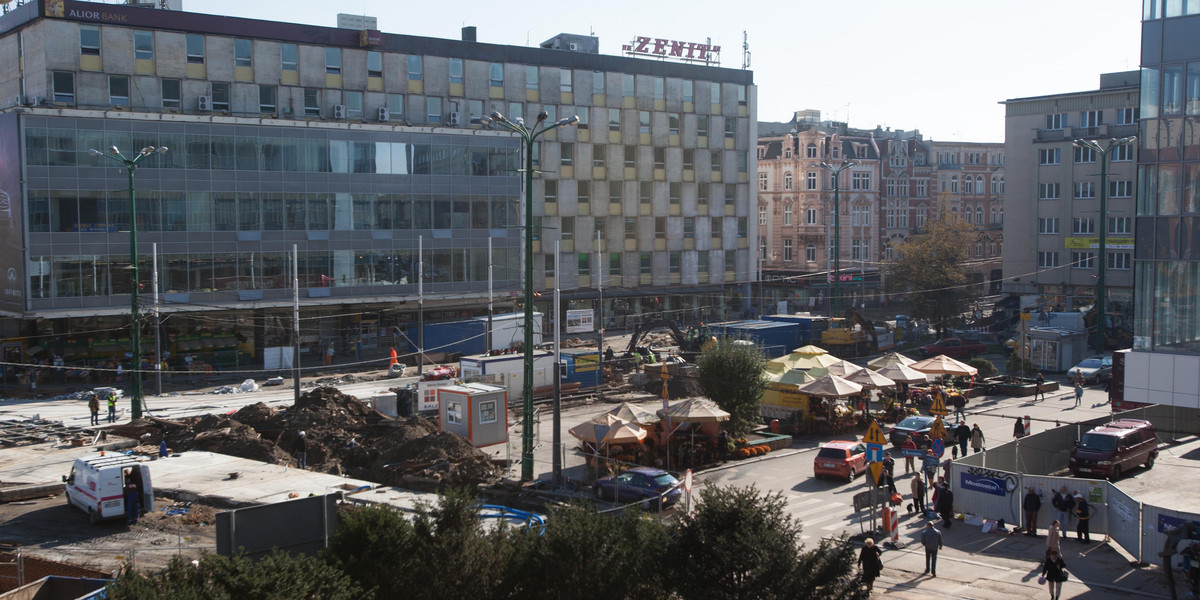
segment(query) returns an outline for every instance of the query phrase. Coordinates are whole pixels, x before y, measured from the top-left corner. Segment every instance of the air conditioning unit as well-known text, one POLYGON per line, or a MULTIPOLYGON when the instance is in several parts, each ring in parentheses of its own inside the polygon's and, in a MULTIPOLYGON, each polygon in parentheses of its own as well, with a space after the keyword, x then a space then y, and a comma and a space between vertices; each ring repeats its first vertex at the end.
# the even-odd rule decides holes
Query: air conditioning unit
POLYGON ((387 122, 390 118, 390 113, 388 107, 380 107, 378 110, 378 116, 377 120, 381 122, 387 122))
POLYGON ((333 106, 333 118, 341 120, 346 118, 346 106, 342 104, 338 104, 333 106))
POLYGON ((578 47, 576 43, 575 42, 571 42, 568 44, 569 50, 573 51, 577 51, 578 47))
POLYGON ((198 96, 198 110, 202 112, 208 112, 212 110, 212 96, 198 96))
POLYGON ((447 121, 449 125, 456 126, 460 124, 460 113, 456 111, 449 113, 447 121))

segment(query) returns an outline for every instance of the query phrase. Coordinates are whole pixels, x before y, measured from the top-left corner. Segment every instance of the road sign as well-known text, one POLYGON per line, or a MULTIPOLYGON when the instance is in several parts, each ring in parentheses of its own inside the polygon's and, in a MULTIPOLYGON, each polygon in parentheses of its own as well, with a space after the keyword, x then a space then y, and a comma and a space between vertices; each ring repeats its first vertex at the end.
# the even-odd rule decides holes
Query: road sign
POLYGON ((863 439, 864 443, 869 444, 876 444, 881 445, 887 442, 879 426, 877 421, 872 421, 863 439))
POLYGON ((879 484, 880 474, 882 470, 882 466, 881 462, 872 462, 869 466, 870 473, 872 482, 873 482, 875 486, 879 484))
POLYGON ((868 443, 866 446, 866 460, 871 463, 881 462, 883 459, 883 449, 882 444, 874 443, 868 443))
POLYGON ((940 393, 934 396, 932 404, 929 410, 931 415, 946 416, 950 413, 946 408, 945 401, 940 393))
POLYGON ((937 439, 944 439, 946 436, 946 431, 941 419, 940 416, 932 423, 929 433, 930 438, 937 439))
POLYGON ((945 448, 943 440, 940 438, 936 438, 932 441, 931 448, 935 456, 939 458, 943 456, 945 452, 945 448))

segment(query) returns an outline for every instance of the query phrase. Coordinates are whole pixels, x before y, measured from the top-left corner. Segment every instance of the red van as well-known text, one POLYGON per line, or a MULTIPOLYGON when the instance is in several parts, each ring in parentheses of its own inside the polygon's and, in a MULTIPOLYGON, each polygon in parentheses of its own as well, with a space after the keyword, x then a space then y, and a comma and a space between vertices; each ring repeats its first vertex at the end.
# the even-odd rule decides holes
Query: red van
POLYGON ((1108 478, 1115 481, 1125 472, 1142 464, 1148 469, 1152 468, 1158 453, 1155 427, 1149 421, 1133 419, 1121 419, 1096 427, 1084 434, 1071 454, 1069 468, 1075 477, 1108 478))

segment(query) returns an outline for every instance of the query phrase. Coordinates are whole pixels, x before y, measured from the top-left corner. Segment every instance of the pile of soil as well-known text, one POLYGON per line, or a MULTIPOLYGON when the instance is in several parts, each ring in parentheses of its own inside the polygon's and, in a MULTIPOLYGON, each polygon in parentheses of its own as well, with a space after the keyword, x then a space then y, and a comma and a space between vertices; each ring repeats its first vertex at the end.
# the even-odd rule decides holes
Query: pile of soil
POLYGON ((203 416, 175 421, 152 418, 143 418, 108 430, 113 434, 140 440, 140 451, 149 454, 156 452, 159 442, 165 438, 171 451, 203 450, 272 463, 296 462, 295 451, 300 432, 305 431, 307 464, 312 470, 412 488, 435 489, 444 486, 472 486, 493 484, 498 480, 498 471, 486 455, 457 434, 439 433, 435 422, 422 417, 393 419, 374 410, 356 398, 331 387, 319 387, 305 393, 291 408, 279 410, 260 403, 246 406, 232 414, 203 416))
MULTIPOLYGON (((669 399, 677 399, 704 396, 697 379, 693 376, 677 376, 667 380, 669 399)), ((643 392, 661 397, 663 382, 660 378, 654 377, 640 387, 643 392)))

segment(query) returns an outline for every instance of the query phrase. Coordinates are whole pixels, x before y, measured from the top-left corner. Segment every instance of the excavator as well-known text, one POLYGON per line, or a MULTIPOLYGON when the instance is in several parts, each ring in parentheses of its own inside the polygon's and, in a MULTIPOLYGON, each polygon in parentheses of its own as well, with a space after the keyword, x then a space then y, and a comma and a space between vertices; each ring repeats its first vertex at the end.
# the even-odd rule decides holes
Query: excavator
MULTIPOLYGON (((696 326, 689 326, 686 330, 681 330, 678 324, 669 320, 649 320, 638 324, 634 330, 624 356, 631 357, 635 354, 639 354, 644 358, 648 358, 652 351, 649 347, 639 345, 642 336, 652 330, 662 327, 666 327, 670 330, 672 338, 679 350, 679 355, 691 363, 695 358, 714 338, 709 327, 704 325, 696 326)), ((662 359, 661 355, 655 358, 662 359)))
MULTIPOLYGON (((1112 311, 1106 309, 1105 322, 1105 348, 1095 350, 1099 352, 1132 347, 1133 337, 1129 312, 1120 310, 1112 311)), ((1083 316, 1083 321, 1088 333, 1089 346, 1094 344, 1096 321, 1096 307, 1094 304, 1083 316)))
POLYGON ((821 345, 833 355, 846 359, 870 355, 876 353, 879 347, 879 341, 874 324, 861 315, 855 309, 848 309, 842 318, 833 318, 829 320, 828 328, 821 333, 821 345))

